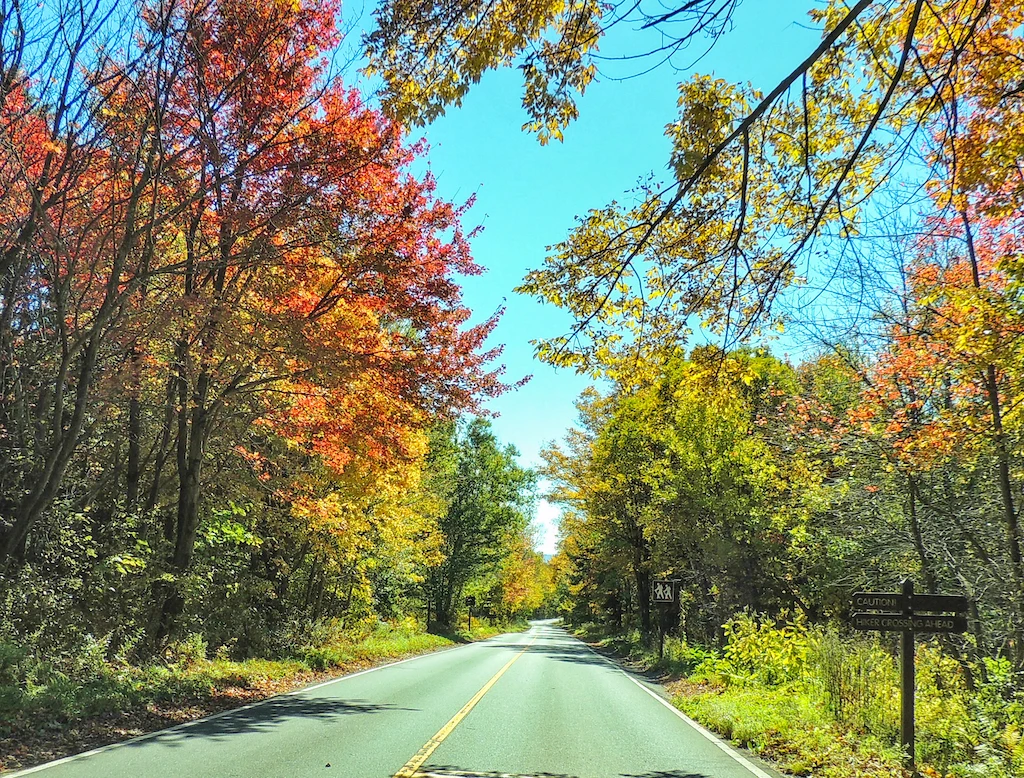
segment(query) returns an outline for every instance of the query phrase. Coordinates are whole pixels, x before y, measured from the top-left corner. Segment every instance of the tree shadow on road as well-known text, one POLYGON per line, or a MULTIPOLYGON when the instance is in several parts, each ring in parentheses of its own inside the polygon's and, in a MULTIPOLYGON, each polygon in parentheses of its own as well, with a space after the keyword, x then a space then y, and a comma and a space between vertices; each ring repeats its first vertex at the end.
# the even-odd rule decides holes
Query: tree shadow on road
MULTIPOLYGON (((472 771, 449 765, 435 765, 421 768, 416 774, 416 778, 581 778, 579 777, 560 773, 556 774, 547 772, 511 773, 496 771, 472 771)), ((620 774, 622 778, 713 778, 709 775, 688 771, 673 770, 648 772, 640 774, 620 774)))
POLYGON ((448 765, 423 767, 415 773, 415 778, 580 778, 569 774, 542 772, 532 772, 519 774, 500 771, 474 771, 448 765))
POLYGON ((266 732, 290 719, 309 718, 328 720, 351 715, 384 713, 394 711, 412 711, 417 709, 400 707, 390 704, 369 703, 361 700, 345 700, 284 696, 271 699, 248 708, 239 709, 183 724, 127 745, 142 746, 148 743, 157 743, 167 746, 180 746, 189 738, 218 738, 241 734, 266 732))
POLYGON ((701 773, 696 773, 685 771, 671 770, 673 771, 660 771, 648 772, 641 774, 621 774, 621 778, 711 778, 711 776, 701 773))
MULTIPOLYGON (((608 667, 608 663, 583 646, 563 645, 544 645, 532 644, 527 649, 527 653, 543 655, 556 660, 570 663, 608 667)), ((495 645, 486 647, 501 648, 509 648, 504 646, 495 645)))

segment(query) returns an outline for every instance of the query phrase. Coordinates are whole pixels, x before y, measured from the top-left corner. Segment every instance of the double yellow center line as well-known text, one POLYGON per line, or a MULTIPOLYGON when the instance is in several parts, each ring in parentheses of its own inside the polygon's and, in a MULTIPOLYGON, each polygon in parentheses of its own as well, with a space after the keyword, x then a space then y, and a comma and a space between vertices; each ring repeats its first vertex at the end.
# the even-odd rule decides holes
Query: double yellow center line
POLYGON ((538 639, 536 634, 532 639, 501 668, 420 750, 395 774, 393 778, 414 778, 421 767, 437 748, 469 713, 498 680, 528 649, 538 639))

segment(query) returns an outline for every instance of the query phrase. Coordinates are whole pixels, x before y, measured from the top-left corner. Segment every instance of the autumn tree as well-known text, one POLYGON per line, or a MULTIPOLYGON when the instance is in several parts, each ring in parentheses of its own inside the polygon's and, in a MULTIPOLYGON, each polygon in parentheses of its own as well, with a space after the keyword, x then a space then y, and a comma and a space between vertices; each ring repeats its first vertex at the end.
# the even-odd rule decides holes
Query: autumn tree
POLYGON ((919 387, 909 399, 909 413, 895 413, 886 428, 894 438, 894 451, 902 461, 926 472, 944 468, 929 491, 927 480, 910 477, 910 509, 919 499, 933 515, 930 523, 942 526, 943 540, 933 543, 927 559, 916 509, 911 516, 925 580, 934 588, 939 568, 955 570, 960 588, 980 590, 978 578, 996 575, 984 585, 991 603, 1001 601, 999 610, 1010 613, 1015 646, 1023 645, 1021 601, 1014 593, 1024 586, 1018 506, 1015 499, 1020 440, 1017 426, 1003 419, 1020 395, 1019 356, 1022 323, 1005 270, 1020 253, 1019 237, 1004 221, 969 215, 966 211, 951 220, 939 219, 921 246, 921 255, 913 267, 910 308, 914 313, 913 329, 895 333, 889 351, 878 361, 882 386, 892 386, 894 370, 903 384, 919 387), (964 470, 975 473, 974 493, 960 493, 950 482, 951 477, 964 470), (960 556, 948 554, 954 537, 964 550, 960 556), (1002 538, 994 537, 989 528, 1002 526, 1002 538), (995 525, 986 517, 998 516, 995 525))
POLYGON ((534 540, 531 533, 523 532, 510 539, 507 553, 499 568, 493 585, 488 593, 488 600, 494 603, 493 614, 505 621, 512 621, 518 618, 533 617, 539 614, 549 615, 546 610, 551 606, 554 595, 554 584, 550 567, 545 561, 544 555, 533 548, 534 540))
MULTIPOLYGON (((776 322, 778 294, 797 281, 823 239, 861 232, 862 206, 881 183, 899 177, 905 153, 938 123, 955 121, 949 95, 968 84, 962 62, 987 50, 991 32, 1013 29, 1017 4, 958 0, 939 3, 861 1, 851 5, 834 2, 810 14, 822 31, 821 43, 772 89, 763 92, 699 74, 679 85, 679 118, 666 130, 673 143, 668 182, 650 181, 631 202, 594 207, 540 268, 528 275, 520 291, 567 309, 575 322, 568 333, 539 341, 538 356, 555 363, 598 372, 610 362, 675 347, 697 320, 733 343, 776 322)), ((484 70, 517 62, 526 74, 525 104, 542 139, 557 135, 575 115, 573 99, 593 78, 597 46, 609 28, 631 25, 658 32, 662 46, 653 53, 667 55, 704 34, 716 42, 727 36, 734 3, 711 0, 666 7, 637 4, 621 8, 500 3, 480 7, 449 7, 429 2, 384 4, 368 41, 372 69, 382 74, 388 86, 385 102, 403 121, 426 121, 459 99, 484 70)), ((1005 67, 1012 68, 1012 46, 998 51, 1005 67)))
POLYGON ((607 608, 616 601, 599 594, 618 571, 630 571, 626 596, 619 596, 642 629, 650 631, 650 578, 669 576, 681 580, 687 635, 703 642, 718 640, 718 627, 738 608, 800 610, 814 617, 822 612, 822 597, 815 590, 822 580, 825 533, 820 521, 826 501, 820 491, 820 466, 803 452, 778 446, 792 412, 787 404, 799 392, 793 369, 768 356, 743 351, 724 355, 707 349, 694 351, 690 359, 670 362, 651 383, 610 395, 588 447, 575 446, 572 454, 557 448, 547 451, 548 474, 558 485, 552 497, 564 501, 572 511, 565 529, 562 548, 570 564, 570 589, 592 598, 616 622, 621 616, 607 608))
POLYGON ((17 576, 74 575, 117 583, 102 610, 126 608, 148 623, 152 647, 170 640, 189 606, 210 614, 238 570, 248 569, 240 599, 269 597, 315 615, 401 611, 434 536, 431 509, 401 495, 417 493, 424 429, 437 418, 459 413, 506 389, 483 344, 498 314, 470 327, 456 276, 479 273, 459 222, 465 209, 436 198, 433 181, 407 171, 419 149, 405 145, 402 130, 371 109, 331 71, 328 54, 337 42, 336 5, 234 0, 143 5, 122 46, 83 55, 112 15, 81 16, 82 35, 62 38, 50 70, 68 67, 67 105, 47 100, 45 92, 60 80, 38 85, 14 63, 5 122, 5 296, 3 301, 0 508, 6 565, 17 576), (64 566, 65 538, 80 536, 82 558, 64 566))
MULTIPOLYGON (((649 550, 636 521, 636 513, 613 516, 595 509, 602 496, 611 497, 607 479, 609 473, 596 468, 595 453, 598 437, 609 423, 616 409, 616 397, 603 395, 595 389, 587 389, 575 403, 579 413, 578 425, 569 429, 562 443, 548 446, 541 451, 545 464, 540 473, 552 484, 545 497, 561 507, 558 558, 562 559, 561 576, 567 597, 562 607, 576 620, 605 619, 621 628, 636 619, 640 609, 647 609, 637 601, 635 594, 638 580, 649 579, 649 550), (633 567, 638 560, 643 564, 640 568, 633 567)), ((629 505, 620 500, 614 506, 629 510, 629 505)), ((639 481, 643 473, 631 473, 639 481)))
POLYGON ((169 93, 176 89, 180 54, 163 44, 169 18, 158 11, 133 48, 128 35, 134 24, 118 4, 74 4, 28 10, 16 3, 0 11, 2 87, 3 186, 0 333, 3 366, 0 451, 5 490, 0 537, 0 561, 6 567, 23 557, 29 532, 54 500, 73 457, 91 421, 97 380, 123 369, 125 343, 118 333, 131 311, 130 301, 156 268, 155 232, 183 209, 185 202, 163 200, 162 170, 185 151, 163 135, 164 104, 139 84, 144 77, 169 93))

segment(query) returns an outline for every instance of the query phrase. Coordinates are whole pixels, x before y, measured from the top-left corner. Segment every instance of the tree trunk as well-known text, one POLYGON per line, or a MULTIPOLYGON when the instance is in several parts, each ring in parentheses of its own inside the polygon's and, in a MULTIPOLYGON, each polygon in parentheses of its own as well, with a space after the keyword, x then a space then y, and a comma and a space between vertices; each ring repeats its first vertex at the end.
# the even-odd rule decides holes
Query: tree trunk
POLYGON ((189 398, 189 385, 186 368, 189 345, 183 337, 177 347, 178 432, 176 444, 176 457, 178 481, 178 497, 174 523, 173 548, 169 568, 176 581, 171 585, 158 587, 157 606, 160 612, 154 637, 155 646, 160 646, 170 637, 184 608, 185 602, 178 579, 187 573, 191 564, 199 519, 201 476, 206 443, 210 430, 211 413, 206 406, 212 377, 205 371, 198 377, 194 394, 189 398))
POLYGON ((637 589, 637 607, 639 611, 641 629, 644 634, 649 634, 652 630, 651 607, 651 583, 650 574, 637 563, 635 570, 635 577, 637 589))
MULTIPOLYGON (((1002 421, 1002 412, 998 381, 995 365, 990 363, 986 367, 983 377, 990 411, 997 464, 997 479, 1001 498, 1003 519, 1010 562, 1010 572, 1013 584, 1010 598, 1016 622, 1013 626, 1016 665, 1024 668, 1024 564, 1022 560, 1019 523, 1013 500, 1009 449, 1002 421)), ((974 286, 981 289, 980 275, 969 217, 966 212, 961 212, 974 286)))
POLYGON ((313 603, 313 594, 315 590, 316 582, 320 574, 320 564, 315 556, 311 562, 307 582, 303 598, 303 611, 308 613, 313 603))
POLYGON ((140 450, 141 426, 141 417, 140 404, 137 394, 133 394, 129 402, 128 447, 128 456, 125 493, 126 508, 130 513, 138 508, 139 494, 141 457, 140 450))
POLYGON ((34 524, 50 505, 56 495, 64 475, 75 451, 85 423, 86 410, 99 353, 100 338, 98 333, 94 333, 83 352, 79 369, 73 410, 68 419, 63 407, 63 387, 66 380, 63 376, 59 378, 59 389, 54 396, 50 436, 51 443, 49 453, 29 492, 16 509, 14 524, 0 547, 0 568, 7 569, 12 563, 17 563, 23 556, 29 534, 34 524))
POLYGON ((928 592, 933 594, 937 593, 937 583, 929 556, 925 546, 917 509, 917 487, 915 477, 911 475, 908 478, 908 518, 914 547, 918 557, 923 579, 928 592))
MULTIPOLYGON (((170 454, 171 448, 171 435, 175 414, 175 391, 177 384, 177 376, 173 375, 168 380, 164 413, 154 466, 153 477, 145 507, 147 512, 154 510, 157 504, 161 483, 162 470, 170 454)), ((173 536, 173 527, 165 529, 165 536, 169 543, 173 536)))

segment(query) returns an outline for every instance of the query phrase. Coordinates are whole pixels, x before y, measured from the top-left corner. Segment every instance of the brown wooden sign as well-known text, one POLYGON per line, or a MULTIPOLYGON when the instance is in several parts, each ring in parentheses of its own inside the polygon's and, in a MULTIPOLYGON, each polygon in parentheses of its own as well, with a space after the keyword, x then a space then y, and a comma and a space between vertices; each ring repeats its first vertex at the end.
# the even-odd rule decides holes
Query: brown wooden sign
POLYGON ((968 611, 969 603, 966 597, 955 595, 915 594, 912 580, 904 579, 900 592, 855 592, 852 599, 852 626, 858 630, 900 632, 901 704, 900 727, 905 766, 913 772, 914 768, 915 733, 915 680, 914 657, 915 634, 919 632, 946 633, 962 633, 968 631, 967 619, 962 614, 968 611))
POLYGON ((907 611, 915 613, 964 613, 968 611, 969 604, 967 598, 961 595, 914 594, 907 598, 901 593, 857 592, 852 597, 852 609, 856 611, 873 611, 902 614, 907 611))
POLYGON ((969 608, 969 602, 965 596, 957 595, 944 595, 916 594, 912 596, 911 609, 916 613, 926 612, 931 613, 966 613, 969 608))

